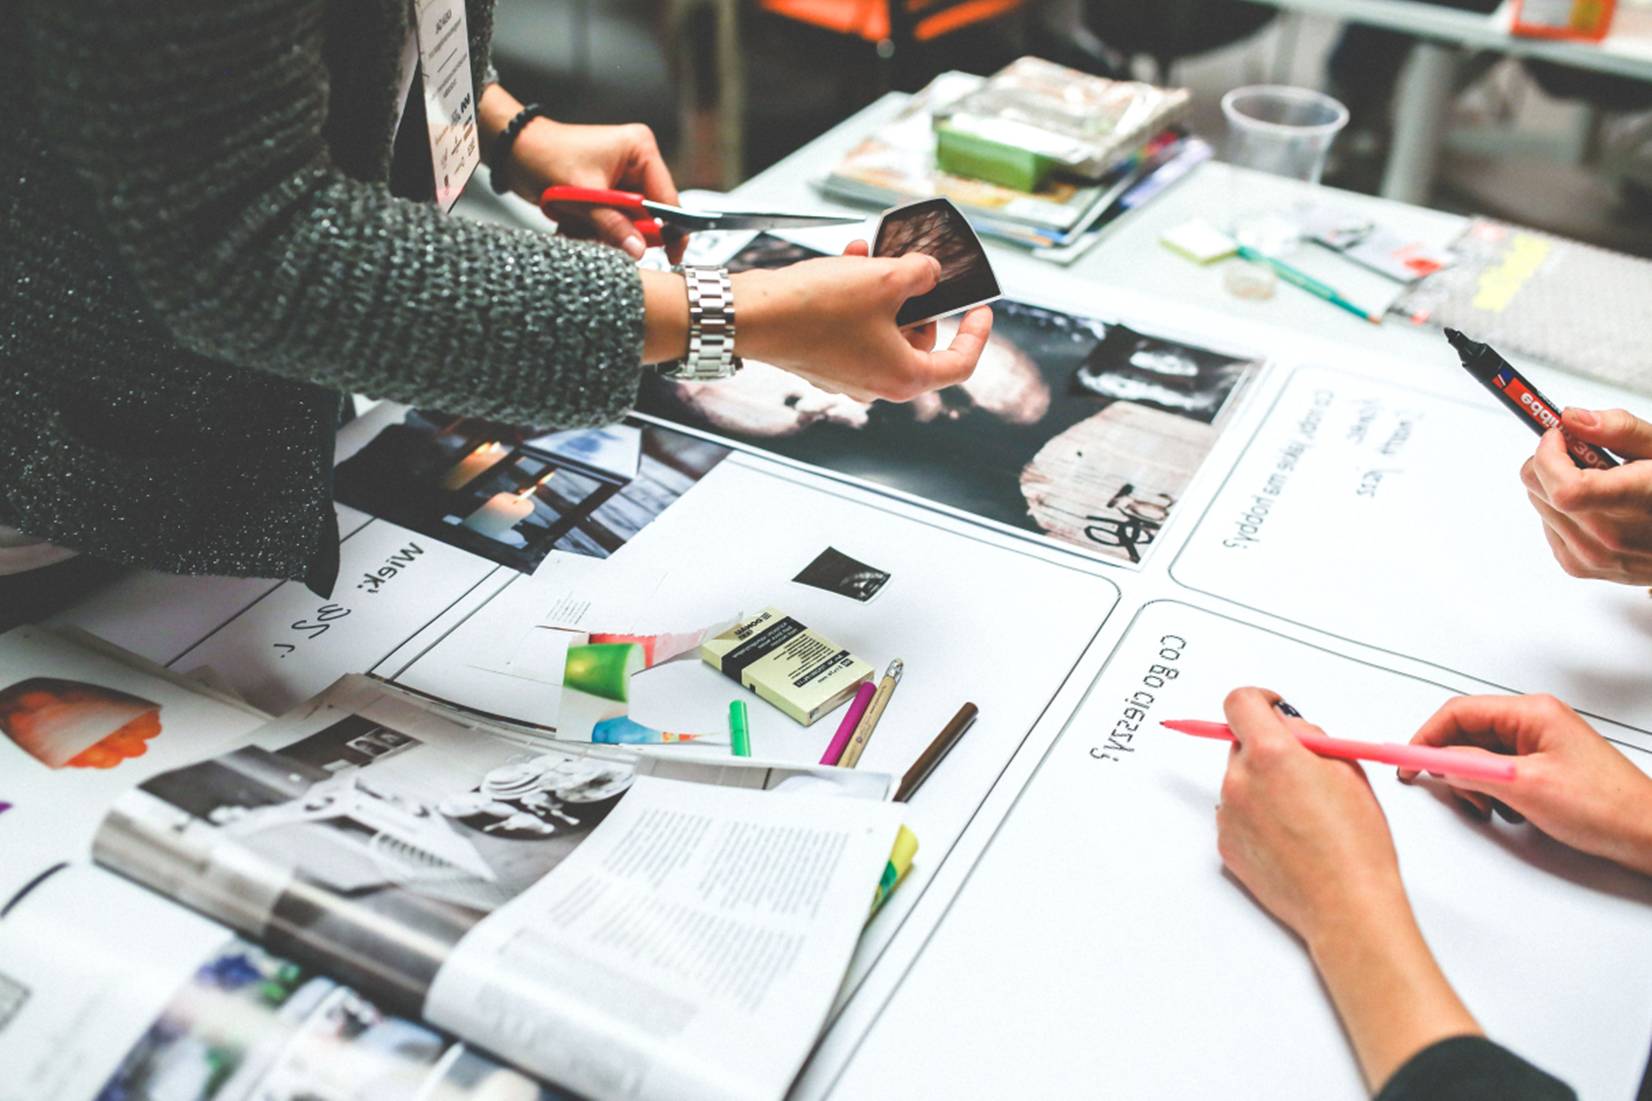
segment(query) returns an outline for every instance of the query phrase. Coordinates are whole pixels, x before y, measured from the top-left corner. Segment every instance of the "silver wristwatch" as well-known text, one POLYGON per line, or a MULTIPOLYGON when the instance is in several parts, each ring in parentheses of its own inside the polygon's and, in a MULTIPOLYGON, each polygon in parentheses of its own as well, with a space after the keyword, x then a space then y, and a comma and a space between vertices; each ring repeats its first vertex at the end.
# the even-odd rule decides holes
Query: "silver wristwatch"
POLYGON ((729 378, 741 368, 741 360, 734 355, 735 333, 735 316, 730 275, 726 269, 714 267, 676 266, 672 270, 683 275, 686 283, 689 311, 688 354, 683 360, 661 366, 660 373, 667 377, 684 380, 705 381, 729 378))

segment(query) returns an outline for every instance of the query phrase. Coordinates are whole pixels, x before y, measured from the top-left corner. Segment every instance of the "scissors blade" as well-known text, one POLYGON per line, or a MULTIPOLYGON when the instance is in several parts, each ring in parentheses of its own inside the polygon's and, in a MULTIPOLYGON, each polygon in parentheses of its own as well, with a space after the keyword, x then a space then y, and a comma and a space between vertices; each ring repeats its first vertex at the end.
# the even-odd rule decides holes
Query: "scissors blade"
POLYGON ((691 210, 646 200, 642 205, 662 222, 692 231, 787 228, 857 224, 865 220, 863 215, 800 214, 794 213, 734 211, 709 211, 691 210))
POLYGON ((723 212, 715 216, 715 224, 708 228, 723 229, 760 229, 812 227, 857 224, 864 221, 864 216, 791 214, 784 213, 736 212, 723 212))

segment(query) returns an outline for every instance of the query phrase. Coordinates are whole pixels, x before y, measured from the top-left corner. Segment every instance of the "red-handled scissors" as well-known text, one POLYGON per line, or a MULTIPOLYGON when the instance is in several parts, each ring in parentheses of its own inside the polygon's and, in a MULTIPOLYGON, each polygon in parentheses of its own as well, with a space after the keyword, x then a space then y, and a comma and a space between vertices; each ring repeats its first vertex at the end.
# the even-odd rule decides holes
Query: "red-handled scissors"
POLYGON ((787 228, 857 224, 865 220, 861 215, 839 215, 693 210, 645 199, 641 194, 611 189, 553 186, 541 193, 541 210, 550 217, 556 218, 555 206, 587 206, 613 208, 630 220, 647 245, 657 248, 665 244, 665 226, 683 234, 698 231, 787 228))

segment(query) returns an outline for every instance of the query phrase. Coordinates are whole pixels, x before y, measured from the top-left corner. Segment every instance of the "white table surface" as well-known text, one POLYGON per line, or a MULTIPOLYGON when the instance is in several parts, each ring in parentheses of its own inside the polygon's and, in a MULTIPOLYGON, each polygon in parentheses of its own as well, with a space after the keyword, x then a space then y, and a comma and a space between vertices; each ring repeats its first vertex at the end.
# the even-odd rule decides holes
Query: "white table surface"
MULTIPOLYGON (((1294 287, 1281 283, 1269 300, 1249 301, 1234 297, 1223 288, 1224 265, 1242 263, 1236 259, 1201 267, 1164 247, 1158 240, 1163 231, 1197 217, 1222 222, 1236 174, 1241 181, 1246 203, 1289 205, 1308 191, 1303 184, 1209 162, 1150 203, 1115 222, 1089 253, 1065 269, 1010 246, 987 243, 1003 290, 1010 298, 1061 273, 1096 290, 1094 310, 1099 317, 1129 320, 1131 306, 1144 298, 1181 303, 1246 323, 1283 327, 1368 351, 1405 356, 1438 353, 1439 335, 1391 317, 1380 326, 1368 324, 1294 287)), ((860 137, 897 112, 907 97, 892 92, 735 190, 731 206, 782 210, 861 209, 824 198, 815 185, 860 137)), ((1410 237, 1450 241, 1466 222, 1459 216, 1352 192, 1319 187, 1322 199, 1364 214, 1410 237)), ((1291 261, 1353 296, 1353 288, 1387 282, 1316 246, 1303 246, 1291 261)))

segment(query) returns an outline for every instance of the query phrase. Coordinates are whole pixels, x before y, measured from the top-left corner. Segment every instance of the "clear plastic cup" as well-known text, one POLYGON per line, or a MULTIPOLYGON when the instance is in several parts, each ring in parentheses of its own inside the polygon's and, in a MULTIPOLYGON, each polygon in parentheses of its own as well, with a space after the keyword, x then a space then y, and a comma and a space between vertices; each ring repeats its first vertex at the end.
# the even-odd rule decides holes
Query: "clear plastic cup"
POLYGON ((1254 85, 1234 89, 1223 96, 1221 103, 1228 128, 1224 159, 1232 164, 1314 184, 1319 181, 1332 140, 1348 121, 1349 115, 1345 106, 1332 97, 1308 89, 1279 85, 1254 85))
MULTIPOLYGON (((1348 110, 1334 98, 1312 90, 1280 85, 1254 85, 1231 90, 1221 101, 1228 128, 1223 158, 1231 165, 1300 181, 1311 188, 1318 184, 1332 140, 1348 121, 1348 110)), ((1259 189, 1231 169, 1226 228, 1240 243, 1272 256, 1285 256, 1300 244, 1300 230, 1292 199, 1277 188, 1259 189)))

